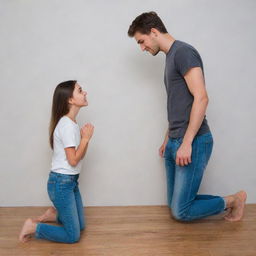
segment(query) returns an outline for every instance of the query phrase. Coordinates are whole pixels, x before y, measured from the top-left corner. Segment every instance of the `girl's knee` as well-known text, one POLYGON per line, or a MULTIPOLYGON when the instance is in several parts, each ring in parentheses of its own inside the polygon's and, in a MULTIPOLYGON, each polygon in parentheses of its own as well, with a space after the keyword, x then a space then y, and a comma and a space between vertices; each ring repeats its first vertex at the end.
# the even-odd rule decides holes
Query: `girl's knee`
POLYGON ((86 230, 85 229, 86 227, 84 223, 83 225, 80 226, 80 231, 86 230))
POLYGON ((80 218, 80 231, 83 231, 86 227, 86 222, 84 217, 82 220, 80 218))
POLYGON ((185 213, 181 212, 172 212, 172 215, 174 219, 178 221, 182 221, 185 222, 190 221, 190 220, 189 216, 185 213))
POLYGON ((190 207, 181 207, 180 205, 176 204, 177 205, 172 205, 172 215, 175 220, 180 221, 189 221, 191 220, 189 214, 188 216, 189 208, 190 207))
POLYGON ((78 232, 74 232, 74 233, 69 235, 68 239, 68 243, 77 243, 80 239, 80 231, 78 232))

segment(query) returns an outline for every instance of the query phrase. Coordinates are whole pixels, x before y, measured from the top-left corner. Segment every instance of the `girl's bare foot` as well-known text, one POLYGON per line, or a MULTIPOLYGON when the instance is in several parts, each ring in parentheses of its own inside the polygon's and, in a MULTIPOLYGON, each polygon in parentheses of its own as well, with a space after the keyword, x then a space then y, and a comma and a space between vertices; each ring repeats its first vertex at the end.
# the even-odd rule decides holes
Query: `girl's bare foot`
POLYGON ((227 217, 232 215, 231 214, 232 209, 230 208, 228 208, 224 216, 225 219, 227 217))
POLYGON ((55 222, 56 220, 56 209, 53 207, 49 207, 51 208, 48 208, 44 214, 34 219, 34 221, 39 222, 55 222))
POLYGON ((37 223, 30 218, 25 221, 19 236, 19 240, 22 242, 27 242, 32 236, 35 233, 36 229, 37 223))
POLYGON ((242 219, 244 211, 245 204, 247 197, 247 195, 245 191, 240 191, 234 195, 233 196, 234 199, 231 208, 231 212, 228 213, 224 218, 229 221, 233 222, 234 221, 238 221, 242 219))

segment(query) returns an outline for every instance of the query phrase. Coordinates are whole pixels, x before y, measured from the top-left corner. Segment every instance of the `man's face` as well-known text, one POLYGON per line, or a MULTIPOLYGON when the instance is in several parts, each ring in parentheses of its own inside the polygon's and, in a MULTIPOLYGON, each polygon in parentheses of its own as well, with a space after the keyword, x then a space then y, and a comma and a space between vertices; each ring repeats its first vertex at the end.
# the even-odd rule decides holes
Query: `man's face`
POLYGON ((153 32, 147 35, 148 34, 143 34, 139 32, 136 32, 134 36, 135 39, 140 46, 142 51, 146 51, 145 50, 152 54, 153 56, 157 55, 160 50, 160 48, 157 41, 155 36, 153 32))

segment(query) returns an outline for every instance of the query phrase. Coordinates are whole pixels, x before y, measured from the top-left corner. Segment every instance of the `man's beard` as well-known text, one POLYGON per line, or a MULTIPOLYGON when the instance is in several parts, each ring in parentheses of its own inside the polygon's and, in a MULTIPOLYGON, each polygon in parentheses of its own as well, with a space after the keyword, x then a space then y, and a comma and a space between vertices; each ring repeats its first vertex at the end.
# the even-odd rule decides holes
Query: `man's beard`
POLYGON ((160 47, 156 47, 156 49, 153 49, 153 51, 152 55, 155 56, 159 53, 160 49, 160 47))
POLYGON ((160 49, 159 48, 158 50, 151 55, 155 56, 159 53, 160 49))

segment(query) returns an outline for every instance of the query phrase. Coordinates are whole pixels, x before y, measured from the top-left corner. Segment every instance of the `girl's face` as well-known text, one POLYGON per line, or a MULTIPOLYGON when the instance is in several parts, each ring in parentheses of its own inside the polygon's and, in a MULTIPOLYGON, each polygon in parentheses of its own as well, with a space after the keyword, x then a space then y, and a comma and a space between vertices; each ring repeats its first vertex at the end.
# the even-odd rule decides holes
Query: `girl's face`
POLYGON ((69 103, 72 105, 76 105, 74 106, 80 107, 87 106, 88 104, 86 97, 87 93, 86 91, 83 91, 81 86, 77 83, 76 82, 75 87, 73 92, 73 96, 74 97, 70 98, 69 103))

